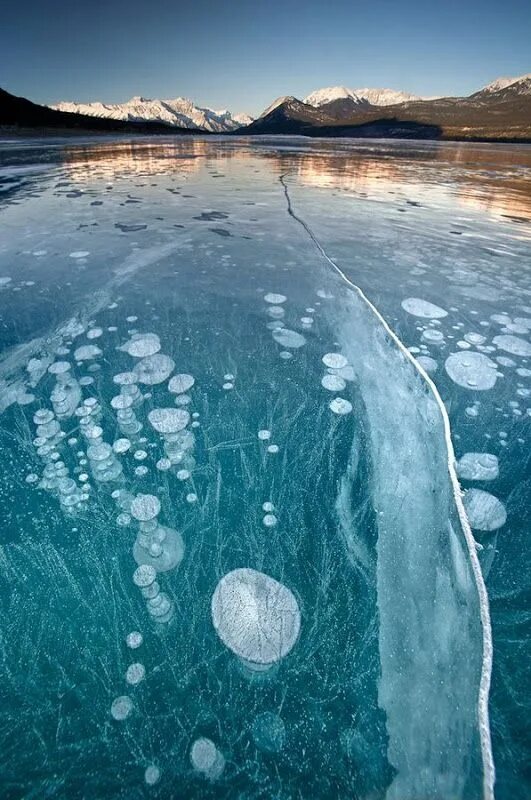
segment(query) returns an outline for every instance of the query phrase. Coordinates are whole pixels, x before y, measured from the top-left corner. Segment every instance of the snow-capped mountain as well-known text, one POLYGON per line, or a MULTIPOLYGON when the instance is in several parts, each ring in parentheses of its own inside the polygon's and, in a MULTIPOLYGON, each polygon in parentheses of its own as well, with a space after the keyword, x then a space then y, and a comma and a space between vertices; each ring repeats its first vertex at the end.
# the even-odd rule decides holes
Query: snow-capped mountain
POLYGON ((336 100, 349 99, 361 105, 387 106, 405 102, 420 100, 424 98, 405 92, 382 88, 355 88, 353 89, 342 86, 337 86, 319 89, 313 92, 304 99, 304 102, 315 107, 320 107, 336 100))
POLYGON ((261 113, 259 118, 264 117, 278 107, 282 105, 291 101, 297 100, 295 97, 286 95, 288 96, 282 96, 278 97, 261 113))
POLYGON ((507 88, 516 84, 522 84, 522 89, 531 91, 531 73, 529 73, 524 75, 516 77, 500 77, 483 87, 479 91, 483 93, 494 93, 507 88))
POLYGON ((190 128, 205 129, 212 132, 222 133, 234 130, 242 125, 246 125, 252 122, 253 118, 245 114, 232 115, 228 110, 216 110, 196 106, 191 100, 181 97, 166 100, 148 99, 138 96, 124 103, 118 104, 104 104, 100 102, 85 103, 61 102, 50 107, 57 110, 122 120, 131 120, 154 121, 190 128))

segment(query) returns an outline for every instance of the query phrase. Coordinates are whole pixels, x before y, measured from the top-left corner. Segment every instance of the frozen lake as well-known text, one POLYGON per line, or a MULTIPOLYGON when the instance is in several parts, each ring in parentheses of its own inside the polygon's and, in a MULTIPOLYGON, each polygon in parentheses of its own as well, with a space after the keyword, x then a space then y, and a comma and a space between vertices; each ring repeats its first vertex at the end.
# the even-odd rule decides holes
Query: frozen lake
POLYGON ((0 794, 2 798, 128 798, 355 798, 359 800, 527 800, 531 794, 524 767, 529 753, 529 678, 525 625, 529 615, 529 548, 531 380, 531 146, 273 138, 178 138, 0 141, 0 663, 0 794))

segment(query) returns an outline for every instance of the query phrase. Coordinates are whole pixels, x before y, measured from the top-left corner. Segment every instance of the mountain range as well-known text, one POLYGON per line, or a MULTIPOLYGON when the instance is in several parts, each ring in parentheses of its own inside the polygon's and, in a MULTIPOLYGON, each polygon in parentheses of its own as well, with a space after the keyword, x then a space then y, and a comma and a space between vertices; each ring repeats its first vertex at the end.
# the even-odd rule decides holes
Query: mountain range
POLYGON ((464 140, 531 141, 531 73, 519 77, 499 78, 466 97, 422 97, 402 91, 378 88, 350 88, 339 86, 318 89, 301 100, 293 96, 279 97, 255 119, 248 115, 202 107, 183 97, 168 100, 148 99, 139 96, 120 104, 62 102, 50 107, 40 106, 0 90, 0 125, 87 130, 159 133, 214 133, 246 135, 271 134, 297 134, 311 136, 386 137, 464 140))
POLYGON ((253 122, 237 131, 239 135, 278 134, 388 138, 412 138, 464 140, 531 141, 531 73, 515 78, 500 78, 467 97, 446 97, 424 98, 384 89, 348 89, 344 87, 332 87, 311 93, 302 101, 292 96, 279 97, 253 122))
POLYGON ((229 132, 252 122, 253 118, 245 114, 232 115, 228 110, 217 111, 209 108, 196 106, 191 100, 181 97, 165 100, 144 98, 139 95, 121 104, 104 104, 100 102, 93 102, 84 104, 73 102, 61 102, 50 107, 58 111, 78 113, 87 115, 121 120, 138 121, 151 121, 198 130, 205 130, 215 133, 229 132))

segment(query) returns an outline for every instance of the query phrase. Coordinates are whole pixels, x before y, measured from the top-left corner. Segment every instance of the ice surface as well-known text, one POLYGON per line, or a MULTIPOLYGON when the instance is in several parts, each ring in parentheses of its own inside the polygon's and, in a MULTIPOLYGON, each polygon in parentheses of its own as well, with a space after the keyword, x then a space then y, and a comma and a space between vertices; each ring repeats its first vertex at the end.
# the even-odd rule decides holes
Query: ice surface
POLYGON ((529 203, 522 188, 531 168, 527 151, 517 147, 409 143, 204 140, 24 142, 0 150, 18 180, 2 198, 1 282, 0 441, 2 667, 1 772, 9 797, 128 797, 255 797, 492 799, 493 776, 489 734, 490 624, 479 563, 487 580, 493 616, 495 690, 490 699, 498 800, 528 800, 522 732, 526 715, 523 554, 527 551, 529 396, 529 203), (212 621, 211 601, 223 577, 240 572, 262 575, 263 591, 245 580, 218 631, 212 621), (267 595, 271 585, 288 602, 280 613, 267 595), (467 527, 457 469, 475 536, 467 527))

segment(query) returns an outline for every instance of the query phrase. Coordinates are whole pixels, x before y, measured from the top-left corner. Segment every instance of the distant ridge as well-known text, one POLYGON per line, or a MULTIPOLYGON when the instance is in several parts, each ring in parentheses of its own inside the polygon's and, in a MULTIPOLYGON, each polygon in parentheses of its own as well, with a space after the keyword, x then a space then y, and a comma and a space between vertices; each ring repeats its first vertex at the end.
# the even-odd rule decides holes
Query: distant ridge
POLYGON ((150 134, 189 134, 195 132, 187 128, 143 121, 139 122, 116 120, 54 110, 34 103, 24 98, 15 96, 0 88, 0 128, 11 130, 29 129, 43 131, 79 133, 84 132, 150 134))
POLYGON ((95 117, 134 121, 152 121, 179 127, 190 128, 197 130, 205 130, 216 133, 230 132, 243 125, 250 123, 253 118, 245 114, 233 115, 226 109, 217 111, 212 109, 195 105, 192 100, 182 97, 166 100, 145 98, 137 95, 124 103, 112 104, 106 104, 99 102, 86 103, 64 102, 51 106, 55 110, 78 113, 95 117))
POLYGON ((293 134, 312 136, 327 136, 389 138, 401 138, 522 142, 531 142, 531 73, 520 77, 498 79, 468 97, 445 97, 424 99, 391 90, 376 89, 352 90, 345 87, 332 87, 315 91, 302 101, 294 97, 279 98, 255 120, 249 125, 238 130, 238 135, 293 134), (400 96, 409 98, 398 102, 389 102, 400 96))
POLYGON ((384 88, 351 89, 344 86, 327 87, 310 93, 304 100, 288 95, 277 98, 255 119, 247 115, 232 115, 228 110, 218 111, 197 106, 191 100, 181 97, 170 100, 150 100, 137 96, 123 104, 107 105, 100 103, 81 104, 64 102, 53 108, 38 105, 0 90, 0 126, 54 129, 155 134, 216 133, 245 135, 284 134, 313 136, 376 137, 519 142, 531 142, 531 73, 514 78, 504 77, 498 78, 467 97, 442 97, 422 98, 403 91, 384 88), (81 109, 90 109, 90 114, 80 113, 81 109))

